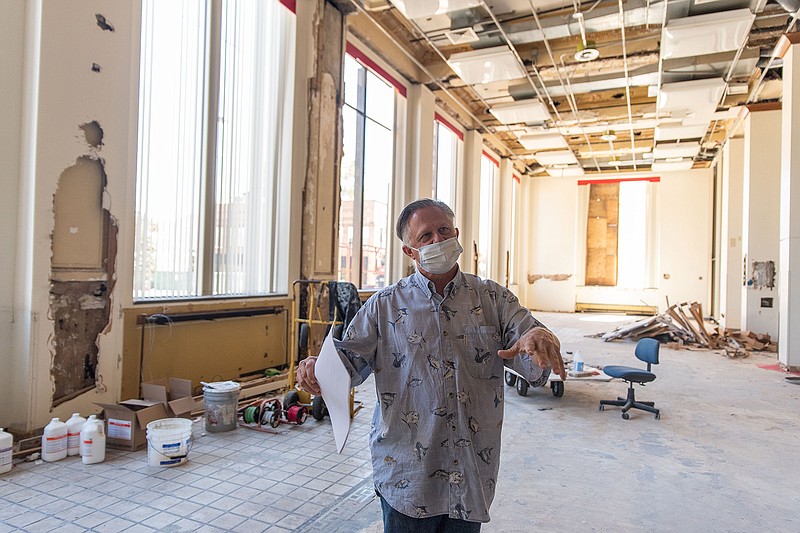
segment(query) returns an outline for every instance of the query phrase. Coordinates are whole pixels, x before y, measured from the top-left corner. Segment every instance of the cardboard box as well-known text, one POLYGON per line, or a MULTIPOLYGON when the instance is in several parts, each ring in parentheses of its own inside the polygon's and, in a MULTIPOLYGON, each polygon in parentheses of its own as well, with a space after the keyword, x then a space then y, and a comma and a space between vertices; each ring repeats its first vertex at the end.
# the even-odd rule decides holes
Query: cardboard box
POLYGON ((141 384, 142 399, 130 399, 114 404, 97 403, 104 411, 106 438, 107 447, 133 451, 146 447, 146 427, 149 422, 165 418, 190 417, 192 411, 197 409, 198 405, 192 396, 192 384, 190 380, 175 378, 152 380, 141 384))
POLYGON ((192 396, 192 384, 191 380, 170 377, 167 379, 163 378, 141 383, 141 399, 148 401, 155 401, 164 403, 168 408, 171 417, 190 417, 190 413, 200 407, 192 396))
POLYGON ((149 422, 164 418, 169 418, 166 405, 158 401, 147 401, 134 399, 121 402, 117 404, 107 404, 99 403, 95 404, 104 409, 106 440, 107 447, 133 451, 143 448, 146 444, 146 427, 149 422))

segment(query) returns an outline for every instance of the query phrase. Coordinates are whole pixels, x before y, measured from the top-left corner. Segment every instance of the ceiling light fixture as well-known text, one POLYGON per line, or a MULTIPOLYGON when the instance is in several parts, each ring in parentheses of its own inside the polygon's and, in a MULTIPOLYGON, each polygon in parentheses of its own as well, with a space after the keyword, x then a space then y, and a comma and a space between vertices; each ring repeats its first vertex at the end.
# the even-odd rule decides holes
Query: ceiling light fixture
POLYGON ((670 20, 668 24, 663 28, 661 52, 664 59, 692 57, 735 50, 739 49, 746 39, 755 16, 748 7, 729 11, 722 11, 670 20))
POLYGON ((577 12, 573 14, 573 18, 577 19, 579 25, 581 36, 581 43, 578 44, 576 53, 574 55, 574 60, 581 62, 587 62, 595 60, 601 55, 595 47, 595 42, 586 39, 586 36, 583 13, 577 12))
POLYGON ((653 151, 653 155, 654 159, 662 159, 680 157, 695 157, 700 152, 700 146, 699 142, 677 142, 679 143, 657 144, 653 151))
POLYGON ((509 103, 497 104, 488 110, 498 120, 504 124, 514 124, 523 123, 527 124, 538 123, 543 123, 551 119, 551 117, 546 107, 540 100, 533 98, 534 99, 521 100, 509 103))
POLYGON ((564 150, 540 152, 535 153, 535 158, 540 165, 551 166, 561 164, 577 164, 578 162, 574 154, 570 149, 564 150))
POLYGON ((655 172, 672 171, 683 171, 692 169, 693 165, 693 160, 685 160, 683 161, 668 162, 662 161, 657 161, 652 164, 651 170, 655 172))
POLYGON ((477 7, 481 5, 481 0, 390 0, 392 4, 406 16, 411 19, 428 17, 449 12, 477 7))
POLYGON ((511 50, 506 46, 495 47, 452 54, 447 61, 450 66, 464 82, 471 85, 522 78, 526 76, 511 50))
POLYGON ((519 142, 525 149, 534 151, 537 150, 542 150, 567 148, 568 144, 562 135, 555 133, 546 133, 542 134, 527 134, 519 137, 519 142))
POLYGON ((607 130, 599 137, 603 140, 611 142, 617 139, 617 135, 615 134, 614 130, 607 130))

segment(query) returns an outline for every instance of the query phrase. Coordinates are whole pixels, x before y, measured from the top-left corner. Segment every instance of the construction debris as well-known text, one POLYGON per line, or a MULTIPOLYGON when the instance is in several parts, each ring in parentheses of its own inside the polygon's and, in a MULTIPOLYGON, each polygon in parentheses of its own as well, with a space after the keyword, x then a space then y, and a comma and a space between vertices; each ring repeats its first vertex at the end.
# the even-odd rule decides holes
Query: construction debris
POLYGON ((758 334, 748 331, 719 327, 715 322, 704 320, 701 303, 693 302, 672 305, 663 313, 621 326, 612 331, 596 335, 606 341, 625 338, 639 339, 647 337, 657 339, 668 347, 674 349, 715 350, 724 350, 726 355, 732 358, 747 357, 750 351, 762 351, 777 352, 777 345, 772 342, 768 334, 758 334))

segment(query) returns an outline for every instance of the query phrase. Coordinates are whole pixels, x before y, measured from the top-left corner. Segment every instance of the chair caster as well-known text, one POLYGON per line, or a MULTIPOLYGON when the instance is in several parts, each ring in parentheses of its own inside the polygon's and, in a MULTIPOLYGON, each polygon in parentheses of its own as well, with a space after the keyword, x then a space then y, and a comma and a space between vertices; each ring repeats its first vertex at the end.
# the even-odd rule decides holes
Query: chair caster
POLYGON ((622 414, 622 418, 626 420, 627 420, 631 417, 630 416, 627 412, 623 412, 622 414))
POLYGON ((660 420, 660 413, 656 413, 655 415, 655 419, 660 420))
POLYGON ((599 411, 604 411, 604 405, 602 404, 600 405, 599 406, 599 411))

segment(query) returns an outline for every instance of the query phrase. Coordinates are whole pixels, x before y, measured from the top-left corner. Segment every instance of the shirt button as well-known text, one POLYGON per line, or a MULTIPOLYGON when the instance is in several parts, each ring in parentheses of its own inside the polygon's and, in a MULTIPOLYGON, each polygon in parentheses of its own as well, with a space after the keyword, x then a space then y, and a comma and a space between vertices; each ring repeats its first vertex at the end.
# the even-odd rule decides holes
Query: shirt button
POLYGON ((448 332, 446 331, 444 331, 443 334, 443 336, 448 336, 448 332))
POLYGON ((454 460, 453 463, 453 465, 457 466, 459 463, 459 461, 458 460, 454 460))
POLYGON ((448 396, 451 398, 455 397, 454 396, 454 393, 450 392, 448 396))

